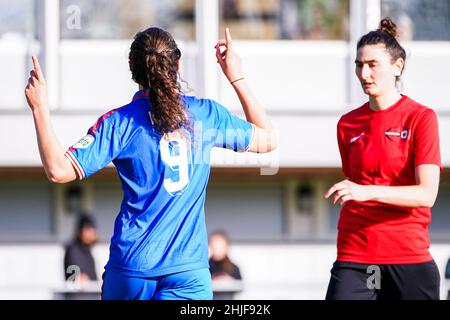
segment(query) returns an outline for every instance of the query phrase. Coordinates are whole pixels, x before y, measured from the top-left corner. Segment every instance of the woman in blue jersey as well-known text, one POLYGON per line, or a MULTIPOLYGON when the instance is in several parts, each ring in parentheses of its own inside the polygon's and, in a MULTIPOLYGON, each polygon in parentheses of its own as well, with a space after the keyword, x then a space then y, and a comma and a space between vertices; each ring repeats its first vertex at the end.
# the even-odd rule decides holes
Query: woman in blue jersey
POLYGON ((133 79, 140 87, 129 104, 106 113, 88 130, 87 135, 65 152, 54 133, 50 121, 45 80, 37 59, 33 57, 34 66, 25 93, 34 118, 41 159, 49 180, 60 184, 89 177, 113 161, 122 183, 123 198, 120 210, 116 218, 110 246, 110 254, 103 278, 102 299, 212 299, 211 279, 208 267, 208 248, 204 212, 205 192, 210 171, 209 156, 212 147, 222 147, 236 151, 269 152, 275 148, 275 135, 265 112, 251 92, 242 73, 240 59, 233 49, 233 44, 228 28, 225 40, 216 44, 216 56, 223 72, 237 93, 245 113, 247 121, 238 118, 218 103, 212 100, 182 95, 178 80, 178 70, 181 53, 170 33, 158 28, 150 28, 136 35, 130 49, 129 64, 133 79))

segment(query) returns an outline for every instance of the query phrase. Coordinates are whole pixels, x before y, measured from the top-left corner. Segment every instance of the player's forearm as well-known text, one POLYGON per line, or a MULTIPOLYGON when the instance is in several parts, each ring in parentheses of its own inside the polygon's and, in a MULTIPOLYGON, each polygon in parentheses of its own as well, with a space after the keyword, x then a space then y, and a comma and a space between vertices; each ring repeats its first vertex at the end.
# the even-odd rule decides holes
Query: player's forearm
POLYGON ((256 127, 256 144, 249 150, 253 152, 269 152, 277 148, 277 137, 265 110, 253 94, 244 79, 233 83, 233 86, 239 98, 248 122, 253 123, 256 127))
POLYGON ((64 151, 61 146, 52 128, 50 118, 50 114, 47 108, 42 108, 37 110, 33 110, 33 114, 40 157, 46 173, 49 180, 57 182, 58 178, 64 170, 66 160, 64 155, 64 151))
POLYGON ((253 94, 250 89, 245 79, 236 82, 232 84, 237 94, 244 111, 247 121, 248 121, 263 129, 272 130, 272 126, 266 112, 262 106, 253 94))
POLYGON ((393 205, 408 207, 433 207, 438 191, 431 187, 422 185, 414 185, 412 186, 368 186, 370 196, 370 200, 393 205))

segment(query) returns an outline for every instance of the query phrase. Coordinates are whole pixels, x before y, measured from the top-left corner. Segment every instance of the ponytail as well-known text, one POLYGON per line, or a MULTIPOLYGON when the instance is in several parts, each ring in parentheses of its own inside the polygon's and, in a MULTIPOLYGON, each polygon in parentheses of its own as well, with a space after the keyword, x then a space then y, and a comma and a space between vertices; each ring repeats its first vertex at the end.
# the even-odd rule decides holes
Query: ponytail
POLYGON ((151 107, 151 119, 157 131, 164 135, 174 131, 183 127, 189 127, 189 122, 186 110, 181 100, 181 87, 178 81, 178 65, 181 53, 170 33, 158 28, 150 28, 141 32, 136 35, 132 44, 129 56, 129 63, 133 80, 149 91, 149 100, 151 107))

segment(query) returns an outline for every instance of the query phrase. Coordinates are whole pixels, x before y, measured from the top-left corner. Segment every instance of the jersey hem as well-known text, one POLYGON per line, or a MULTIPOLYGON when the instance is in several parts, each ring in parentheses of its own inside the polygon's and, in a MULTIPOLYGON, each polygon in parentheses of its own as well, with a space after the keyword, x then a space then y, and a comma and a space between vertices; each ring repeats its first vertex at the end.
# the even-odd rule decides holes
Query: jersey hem
POLYGON ((204 262, 200 263, 190 264, 180 266, 164 268, 160 268, 149 271, 143 271, 131 269, 124 268, 120 268, 113 267, 108 264, 104 267, 106 271, 107 270, 125 275, 125 276, 142 277, 154 277, 193 270, 207 268, 209 269, 209 264, 204 262))
POLYGON ((442 163, 440 163, 429 161, 421 161, 417 163, 415 163, 415 167, 422 165, 435 165, 439 167, 440 171, 441 172, 442 172, 444 168, 443 167, 442 163))
POLYGON ((358 258, 344 257, 338 256, 336 260, 337 261, 341 262, 345 262, 365 264, 416 264, 429 262, 433 260, 432 256, 430 255, 426 255, 428 256, 421 256, 423 257, 412 259, 414 258, 396 259, 370 259, 358 258))

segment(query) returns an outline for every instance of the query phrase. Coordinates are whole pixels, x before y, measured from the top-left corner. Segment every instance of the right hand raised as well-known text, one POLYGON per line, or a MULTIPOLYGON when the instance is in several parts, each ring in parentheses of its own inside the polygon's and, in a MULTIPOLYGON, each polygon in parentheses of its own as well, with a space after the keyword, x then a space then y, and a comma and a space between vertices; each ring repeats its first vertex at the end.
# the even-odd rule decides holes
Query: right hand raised
POLYGON ((32 56, 33 66, 35 67, 31 70, 27 85, 25 89, 25 95, 28 103, 30 107, 33 111, 48 107, 48 102, 46 82, 43 74, 38 60, 36 56, 32 56))
POLYGON ((223 72, 229 81, 231 82, 238 79, 243 77, 241 66, 241 59, 235 52, 233 47, 233 43, 229 29, 230 28, 226 28, 225 33, 225 41, 221 40, 215 45, 217 62, 219 63, 223 72), (221 51, 221 47, 225 47, 225 51, 221 51))

